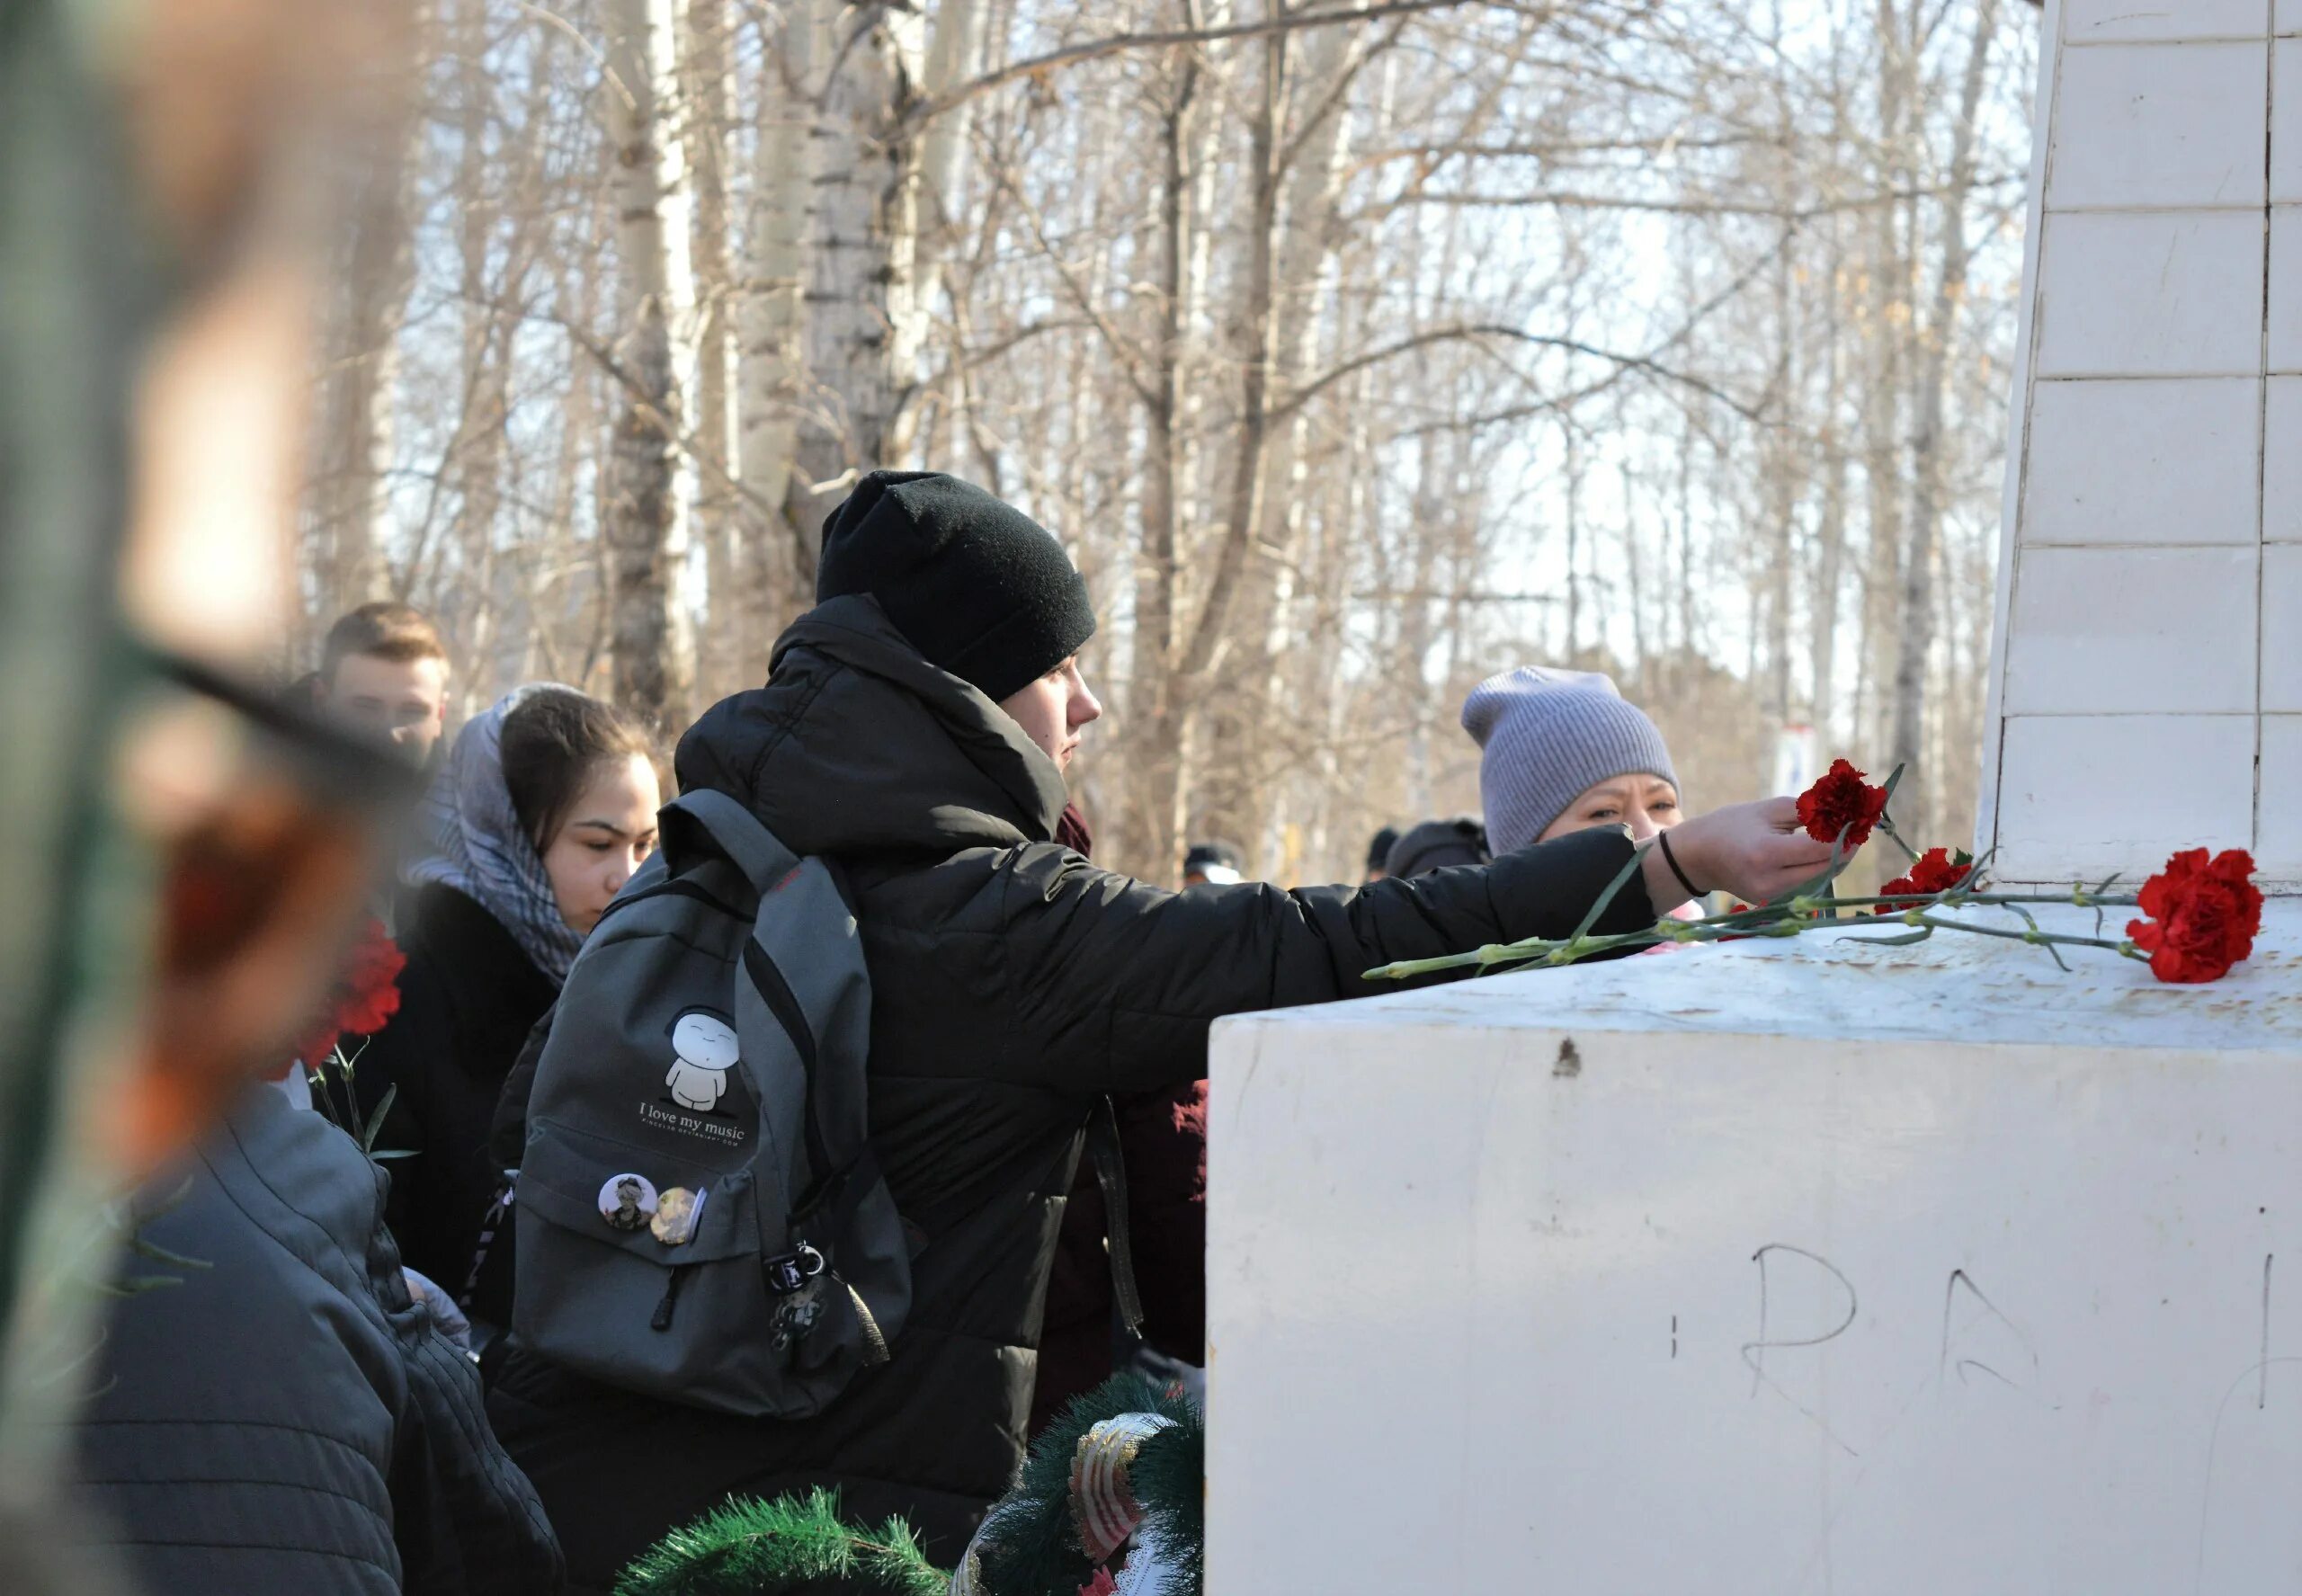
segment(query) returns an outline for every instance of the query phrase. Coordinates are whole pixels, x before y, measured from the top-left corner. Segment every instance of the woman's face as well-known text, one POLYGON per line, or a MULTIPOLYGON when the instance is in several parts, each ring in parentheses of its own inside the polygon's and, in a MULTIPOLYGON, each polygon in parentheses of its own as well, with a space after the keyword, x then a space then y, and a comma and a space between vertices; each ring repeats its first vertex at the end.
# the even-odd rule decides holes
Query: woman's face
POLYGON ((601 766, 569 809, 567 818, 541 856, 562 917, 578 935, 588 935, 617 893, 656 847, 659 787, 650 762, 636 754, 601 766))
POLYGON ((1671 781, 1646 772, 1614 777, 1594 784, 1577 796, 1537 841, 1543 842, 1602 825, 1628 825, 1635 841, 1643 841, 1678 824, 1682 818, 1677 790, 1671 781))

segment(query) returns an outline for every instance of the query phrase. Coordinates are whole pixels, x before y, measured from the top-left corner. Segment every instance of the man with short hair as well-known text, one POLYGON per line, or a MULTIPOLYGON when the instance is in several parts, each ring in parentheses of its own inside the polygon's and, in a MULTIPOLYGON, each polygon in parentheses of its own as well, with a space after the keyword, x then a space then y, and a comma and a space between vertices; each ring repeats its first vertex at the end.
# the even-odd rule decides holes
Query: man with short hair
POLYGON ((427 764, 443 730, 450 662, 436 627, 424 612, 406 603, 385 601, 362 605, 341 617, 329 630, 314 690, 315 706, 330 718, 364 736, 390 743, 420 766, 427 764))

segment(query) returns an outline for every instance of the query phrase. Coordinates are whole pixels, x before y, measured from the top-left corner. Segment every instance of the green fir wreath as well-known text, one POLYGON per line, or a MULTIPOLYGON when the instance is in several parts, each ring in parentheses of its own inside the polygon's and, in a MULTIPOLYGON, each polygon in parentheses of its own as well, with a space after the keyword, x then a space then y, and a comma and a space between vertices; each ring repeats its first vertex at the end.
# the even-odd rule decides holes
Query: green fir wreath
POLYGON ((1032 1445, 1017 1486, 989 1513, 970 1553, 981 1596, 1074 1596, 1095 1580, 1102 1567, 1084 1550, 1072 1481, 1083 1444, 1097 1426, 1131 1415, 1155 1415, 1169 1425, 1143 1440, 1121 1476, 1121 1486, 1142 1511, 1135 1555, 1155 1552, 1155 1570, 1129 1570, 1117 1588, 1133 1596, 1198 1596, 1202 1585, 1204 1525, 1204 1422, 1195 1404, 1140 1375, 1120 1374, 1071 1403, 1032 1445))
POLYGON ((617 1596, 777 1596, 832 1583, 862 1596, 941 1596, 957 1589, 987 1596, 1077 1596, 1084 1589, 1120 1590, 1131 1596, 1198 1596, 1202 1585, 1204 1427, 1197 1406, 1139 1376, 1121 1375, 1072 1402, 1032 1446, 1015 1488, 990 1511, 957 1583, 926 1558, 910 1525, 897 1517, 875 1529, 851 1525, 841 1517, 836 1493, 822 1489, 766 1502, 736 1497, 669 1535, 625 1569, 616 1585, 617 1596), (1115 1555, 1109 1565, 1118 1582, 1084 1548, 1074 1471, 1096 1427, 1130 1422, 1147 1433, 1128 1449, 1123 1465, 1105 1472, 1104 1484, 1141 1516, 1124 1573, 1115 1555))

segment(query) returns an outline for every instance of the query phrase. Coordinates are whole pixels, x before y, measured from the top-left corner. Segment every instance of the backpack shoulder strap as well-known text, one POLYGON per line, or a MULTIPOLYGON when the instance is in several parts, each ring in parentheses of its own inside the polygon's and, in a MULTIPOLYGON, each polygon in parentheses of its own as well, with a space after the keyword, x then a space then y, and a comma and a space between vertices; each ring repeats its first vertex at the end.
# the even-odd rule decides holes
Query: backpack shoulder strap
POLYGON ((659 826, 665 847, 667 866, 676 872, 692 859, 699 838, 705 839, 763 891, 798 865, 798 858, 739 801, 718 790, 700 788, 685 792, 659 810, 659 826))
POLYGON ((1138 1341, 1143 1337, 1144 1312, 1133 1264, 1126 1172, 1113 1099, 1106 1095, 1098 1100, 1087 1125, 1087 1149, 1104 1202, 1107 1248, 1116 1305, 1128 1333, 1138 1341))

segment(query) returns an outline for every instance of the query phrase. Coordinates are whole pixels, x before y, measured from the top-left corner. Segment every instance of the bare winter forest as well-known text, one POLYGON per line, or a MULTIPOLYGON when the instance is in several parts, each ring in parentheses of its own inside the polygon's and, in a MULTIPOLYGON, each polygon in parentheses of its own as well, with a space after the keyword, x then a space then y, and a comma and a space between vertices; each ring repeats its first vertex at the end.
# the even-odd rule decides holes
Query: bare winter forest
POLYGON ((1958 842, 1972 824, 2039 15, 2024 0, 431 0, 390 158, 347 171, 299 557, 309 629, 364 597, 399 595, 436 611, 452 641, 463 709, 538 676, 606 692, 673 735, 705 703, 764 678, 774 636, 810 600, 816 529, 859 471, 879 464, 948 468, 1013 499, 1067 540, 1104 618, 1085 664, 1111 709, 1083 760, 1082 798, 1117 867, 1172 880, 1186 839, 1232 838, 1258 874, 1290 880, 1348 877, 1376 825, 1476 807, 1476 751, 1455 716, 1479 676, 1527 662, 1605 667, 1664 726, 1696 807, 1759 794, 1789 726, 1877 770, 1908 760, 1906 831, 1958 842))

